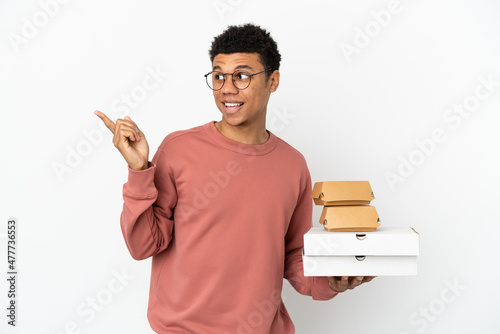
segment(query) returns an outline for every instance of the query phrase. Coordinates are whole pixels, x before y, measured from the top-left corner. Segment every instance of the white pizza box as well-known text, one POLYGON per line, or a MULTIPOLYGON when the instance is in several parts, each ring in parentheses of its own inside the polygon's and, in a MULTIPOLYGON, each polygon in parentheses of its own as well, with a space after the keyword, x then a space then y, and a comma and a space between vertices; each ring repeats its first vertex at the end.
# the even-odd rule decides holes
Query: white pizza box
POLYGON ((313 227, 304 235, 303 264, 305 276, 406 276, 417 275, 417 257, 419 253, 419 235, 412 227, 390 227, 384 226, 373 232, 329 232, 321 227, 313 227))
POLYGON ((331 232, 327 231, 322 227, 311 227, 309 231, 304 235, 304 255, 309 256, 323 256, 332 255, 336 256, 345 255, 361 255, 365 256, 370 255, 395 256, 415 256, 419 254, 419 235, 412 227, 401 227, 381 226, 376 231, 366 232, 331 232))
POLYGON ((303 255, 304 276, 309 276, 413 276, 417 275, 417 256, 307 256, 303 255))

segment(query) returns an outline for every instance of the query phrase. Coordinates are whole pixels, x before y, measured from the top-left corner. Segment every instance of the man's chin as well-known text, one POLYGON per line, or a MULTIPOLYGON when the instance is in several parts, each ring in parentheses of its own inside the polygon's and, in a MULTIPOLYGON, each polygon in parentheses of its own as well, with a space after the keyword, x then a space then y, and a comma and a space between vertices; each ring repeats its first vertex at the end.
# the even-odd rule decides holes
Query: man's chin
POLYGON ((236 127, 243 126, 247 123, 247 120, 239 117, 231 117, 223 116, 223 122, 232 127, 236 127))

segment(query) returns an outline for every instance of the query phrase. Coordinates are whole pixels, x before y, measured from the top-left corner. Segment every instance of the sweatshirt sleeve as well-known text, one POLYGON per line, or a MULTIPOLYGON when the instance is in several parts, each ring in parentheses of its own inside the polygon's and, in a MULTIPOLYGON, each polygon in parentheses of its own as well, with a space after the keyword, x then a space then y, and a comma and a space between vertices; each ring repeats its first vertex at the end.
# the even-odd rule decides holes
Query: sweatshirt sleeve
POLYGON ((295 289, 301 294, 311 296, 315 300, 330 300, 339 293, 334 291, 329 286, 327 277, 304 277, 302 256, 303 242, 303 235, 311 228, 312 210, 312 200, 310 197, 312 189, 310 176, 308 170, 302 182, 302 190, 303 189, 292 217, 285 239, 285 277, 295 289))
POLYGON ((177 202, 177 195, 173 176, 170 171, 168 161, 162 158, 162 147, 161 145, 146 170, 136 171, 128 168, 128 179, 123 188, 123 208, 120 219, 122 232, 125 242, 132 257, 137 260, 145 259, 159 253, 167 248, 172 238, 173 228, 173 210, 177 202))

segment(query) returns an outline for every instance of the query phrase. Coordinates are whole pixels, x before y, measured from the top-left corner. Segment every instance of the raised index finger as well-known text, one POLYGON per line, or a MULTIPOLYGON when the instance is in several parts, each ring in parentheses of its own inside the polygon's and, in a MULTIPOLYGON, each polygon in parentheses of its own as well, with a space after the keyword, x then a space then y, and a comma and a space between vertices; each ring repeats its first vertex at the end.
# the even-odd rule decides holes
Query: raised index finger
POLYGON ((94 113, 100 118, 108 129, 109 129, 113 134, 116 126, 115 123, 108 118, 105 114, 101 112, 96 110, 94 113))

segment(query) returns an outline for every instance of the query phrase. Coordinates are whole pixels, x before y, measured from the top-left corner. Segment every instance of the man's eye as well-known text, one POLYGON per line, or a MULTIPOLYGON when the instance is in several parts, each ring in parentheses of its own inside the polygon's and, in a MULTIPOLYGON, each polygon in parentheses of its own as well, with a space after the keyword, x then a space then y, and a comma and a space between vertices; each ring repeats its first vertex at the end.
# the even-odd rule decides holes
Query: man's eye
POLYGON ((220 81, 224 80, 224 76, 221 74, 215 74, 214 77, 215 80, 220 80, 220 81))
POLYGON ((235 75, 234 75, 236 79, 237 80, 247 80, 249 78, 249 74, 248 73, 240 72, 239 73, 235 73, 235 75))

